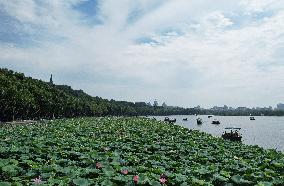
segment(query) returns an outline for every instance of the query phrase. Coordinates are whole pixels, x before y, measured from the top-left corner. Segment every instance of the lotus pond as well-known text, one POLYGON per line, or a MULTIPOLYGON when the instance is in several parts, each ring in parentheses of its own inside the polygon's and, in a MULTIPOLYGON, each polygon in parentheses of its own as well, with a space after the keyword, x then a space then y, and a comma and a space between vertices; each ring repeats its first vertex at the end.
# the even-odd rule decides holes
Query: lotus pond
POLYGON ((158 121, 142 118, 84 118, 60 120, 28 125, 13 125, 0 127, 0 185, 32 185, 36 184, 45 185, 153 185, 257 185, 261 186, 268 185, 284 185, 284 154, 273 150, 265 150, 257 146, 250 146, 235 142, 225 141, 205 133, 158 121))

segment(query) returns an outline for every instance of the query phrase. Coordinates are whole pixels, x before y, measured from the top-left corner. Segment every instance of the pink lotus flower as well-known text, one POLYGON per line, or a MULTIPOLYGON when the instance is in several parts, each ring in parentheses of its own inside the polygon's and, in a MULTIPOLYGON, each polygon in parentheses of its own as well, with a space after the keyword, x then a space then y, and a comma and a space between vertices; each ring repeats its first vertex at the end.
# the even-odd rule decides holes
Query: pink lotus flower
POLYGON ((96 168, 98 169, 102 168, 102 164, 98 162, 97 164, 96 162, 96 168))
POLYGON ((159 180, 161 184, 165 184, 167 181, 167 179, 165 178, 160 178, 159 180))
POLYGON ((121 173, 125 175, 129 174, 128 173, 128 170, 121 170, 121 173))
POLYGON ((134 183, 136 183, 137 185, 139 178, 138 174, 137 176, 136 174, 133 178, 134 183))
POLYGON ((162 185, 165 184, 166 184, 167 180, 168 177, 164 174, 161 175, 159 180, 162 185))
POLYGON ((37 178, 33 179, 34 184, 39 185, 42 183, 41 177, 40 176, 37 178))

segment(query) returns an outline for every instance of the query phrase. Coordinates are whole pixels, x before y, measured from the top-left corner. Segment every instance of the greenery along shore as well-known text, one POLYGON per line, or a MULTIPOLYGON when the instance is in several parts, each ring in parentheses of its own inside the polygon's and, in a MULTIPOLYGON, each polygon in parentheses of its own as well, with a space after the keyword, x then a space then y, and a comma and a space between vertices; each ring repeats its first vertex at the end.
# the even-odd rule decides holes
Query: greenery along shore
POLYGON ((45 118, 45 119, 74 117, 83 116, 115 116, 158 115, 178 115, 201 114, 228 115, 259 115, 263 114, 268 115, 284 115, 284 111, 260 111, 251 109, 242 111, 222 111, 202 110, 191 108, 172 107, 152 106, 147 105, 145 102, 133 102, 109 100, 98 97, 94 97, 87 94, 80 90, 73 90, 70 86, 64 85, 57 85, 28 77, 21 73, 15 72, 11 70, 0 68, 0 121, 24 120, 45 118))
POLYGON ((192 131, 183 127, 143 118, 101 117, 103 118, 83 118, 60 120, 28 125, 17 125, 1 126, 0 131, 0 185, 27 185, 31 184, 54 185, 172 185, 275 185, 284 186, 284 154, 273 150, 268 150, 255 146, 249 146, 239 143, 226 141, 198 131, 192 131))

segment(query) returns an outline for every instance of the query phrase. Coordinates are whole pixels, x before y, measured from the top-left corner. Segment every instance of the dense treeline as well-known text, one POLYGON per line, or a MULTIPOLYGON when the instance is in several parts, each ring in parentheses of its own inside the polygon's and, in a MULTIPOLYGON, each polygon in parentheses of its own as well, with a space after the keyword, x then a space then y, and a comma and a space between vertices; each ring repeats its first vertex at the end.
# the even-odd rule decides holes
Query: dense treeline
POLYGON ((46 119, 68 117, 87 116, 99 116, 114 115, 118 116, 123 115, 131 116, 142 115, 178 115, 182 114, 186 115, 191 114, 203 114, 226 115, 258 115, 262 114, 269 115, 284 115, 284 111, 259 111, 250 109, 243 111, 223 111, 201 110, 190 108, 173 107, 149 106, 143 102, 136 102, 136 103, 103 99, 99 97, 93 97, 85 93, 81 90, 73 90, 70 86, 62 85, 56 85, 28 77, 23 74, 6 69, 0 69, 0 121, 6 121, 28 119, 39 119, 44 118, 46 119))
POLYGON ((5 69, 0 69, 0 99, 1 103, 0 108, 0 121, 5 121, 29 119, 35 119, 46 118, 46 119, 67 117, 86 116, 126 115, 130 116, 141 115, 179 114, 177 110, 181 110, 181 108, 175 109, 166 109, 162 107, 152 107, 143 102, 132 103, 132 102, 109 100, 98 97, 93 97, 85 93, 81 90, 73 90, 70 86, 62 85, 56 85, 29 77, 25 77, 24 74, 5 69))

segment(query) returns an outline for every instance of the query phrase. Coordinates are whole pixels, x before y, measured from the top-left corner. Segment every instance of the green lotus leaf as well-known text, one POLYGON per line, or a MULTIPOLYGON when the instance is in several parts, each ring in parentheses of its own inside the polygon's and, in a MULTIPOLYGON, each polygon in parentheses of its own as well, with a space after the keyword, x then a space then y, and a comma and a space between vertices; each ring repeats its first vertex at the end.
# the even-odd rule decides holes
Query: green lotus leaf
POLYGON ((110 166, 106 166, 102 169, 103 171, 105 176, 110 177, 114 175, 115 174, 115 170, 110 166))
POLYGON ((150 182, 150 180, 148 176, 144 174, 140 174, 139 177, 139 183, 144 184, 146 184, 150 182))
POLYGON ((176 174, 175 177, 175 181, 179 183, 184 182, 187 180, 187 176, 186 176, 182 174, 176 174))
POLYGON ((269 182, 261 182, 257 183, 257 186, 273 186, 273 183, 269 182))
POLYGON ((149 180, 149 185, 154 186, 161 186, 160 182, 155 180, 151 180, 150 182, 149 180))
POLYGON ((229 181, 229 178, 223 176, 219 174, 214 174, 213 176, 214 180, 215 180, 222 183, 225 182, 229 181))
POLYGON ((90 184, 88 180, 83 178, 76 178, 78 179, 73 179, 73 183, 76 185, 81 186, 89 186, 90 184))
POLYGON ((239 175, 235 175, 231 177, 231 179, 234 183, 239 184, 251 184, 251 181, 246 180, 242 178, 243 177, 239 175))
POLYGON ((105 180, 99 184, 102 186, 110 186, 114 185, 112 181, 108 180, 105 180))
POLYGON ((8 165, 3 167, 2 166, 2 170, 4 173, 5 174, 10 177, 12 177, 17 176, 18 172, 18 167, 14 165, 8 165))
POLYGON ((8 182, 0 182, 0 186, 11 186, 12 184, 8 182))

